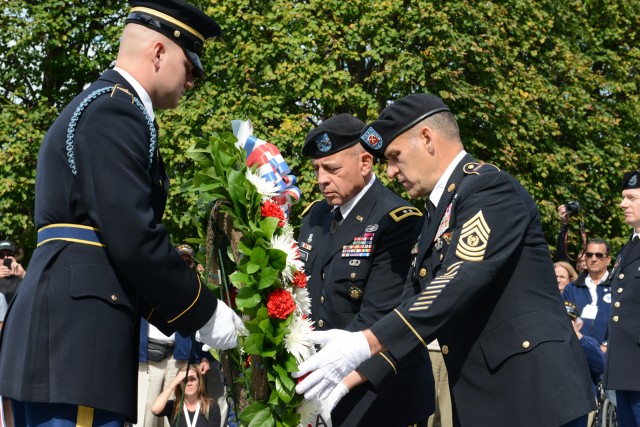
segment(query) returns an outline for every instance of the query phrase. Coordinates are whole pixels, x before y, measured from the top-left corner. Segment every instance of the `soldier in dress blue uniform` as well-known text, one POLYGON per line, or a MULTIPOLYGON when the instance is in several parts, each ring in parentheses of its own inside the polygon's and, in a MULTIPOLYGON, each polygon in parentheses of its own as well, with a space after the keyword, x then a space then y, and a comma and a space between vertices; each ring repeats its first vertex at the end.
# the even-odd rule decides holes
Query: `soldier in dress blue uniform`
MULTIPOLYGON (((423 222, 423 213, 384 186, 375 176, 372 170, 373 157, 361 147, 358 140, 365 123, 350 115, 342 114, 324 121, 307 135, 302 153, 311 158, 319 187, 325 199, 314 203, 305 210, 299 237, 299 247, 306 274, 310 276, 308 286, 312 302, 312 317, 318 330, 339 329, 358 331, 368 328, 400 303, 415 236, 423 222)), ((424 349, 398 367, 397 361, 378 356, 357 368, 371 381, 353 388, 331 413, 333 426, 366 426, 377 425, 392 426, 425 425, 429 414, 433 412, 434 388, 428 354, 424 349), (385 377, 391 372, 389 381, 384 382, 378 380, 385 377)), ((342 393, 347 393, 347 385, 341 384, 342 393)))
POLYGON ((605 389, 616 390, 616 401, 620 426, 631 427, 640 427, 640 371, 637 364, 640 359, 640 244, 638 244, 640 231, 640 171, 632 171, 624 174, 622 182, 622 201, 619 206, 624 210, 625 222, 633 228, 633 233, 628 243, 622 248, 617 257, 611 275, 612 314, 609 325, 604 382, 605 389))
POLYGON ((300 365, 298 376, 313 370, 296 388, 307 397, 332 395, 336 382, 373 354, 381 354, 401 359, 438 338, 449 376, 454 423, 458 426, 586 426, 588 413, 595 408, 588 367, 583 352, 567 316, 559 294, 549 251, 544 238, 536 204, 523 187, 511 176, 492 165, 478 162, 464 151, 455 119, 441 99, 429 94, 414 94, 401 99, 384 109, 378 119, 366 127, 361 138, 366 149, 376 156, 388 159, 387 174, 400 182, 412 198, 426 197, 432 213, 422 229, 407 285, 417 293, 364 332, 313 332, 313 341, 326 343, 325 348, 300 365))
POLYGON ((141 315, 168 336, 176 331, 188 336, 199 330, 202 339, 211 346, 225 348, 236 346, 236 328, 243 326, 237 316, 213 295, 173 249, 166 229, 161 223, 169 184, 158 149, 158 133, 153 109, 175 108, 184 92, 194 86, 194 78, 205 73, 199 58, 204 41, 221 33, 217 22, 183 0, 131 1, 132 8, 126 20, 115 69, 108 70, 65 108, 46 134, 40 149, 37 166, 35 223, 38 229, 38 244, 30 263, 30 268, 8 312, 0 344, 0 394, 12 399, 16 426, 47 425, 119 426, 136 419, 136 380, 140 319, 141 315))

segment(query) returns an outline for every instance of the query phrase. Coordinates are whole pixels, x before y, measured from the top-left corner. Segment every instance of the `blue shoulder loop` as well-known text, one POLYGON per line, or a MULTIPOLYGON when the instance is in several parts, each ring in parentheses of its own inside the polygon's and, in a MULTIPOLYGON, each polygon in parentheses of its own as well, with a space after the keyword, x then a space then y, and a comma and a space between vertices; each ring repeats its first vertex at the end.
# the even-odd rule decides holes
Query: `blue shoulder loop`
POLYGON ((78 106, 74 112, 70 121, 67 132, 66 149, 69 165, 74 176, 77 176, 77 172, 74 154, 74 140, 76 127, 81 115, 84 110, 93 100, 106 93, 111 92, 112 97, 117 89, 131 96, 132 104, 136 105, 142 112, 149 127, 150 135, 149 158, 147 169, 149 173, 157 145, 157 135, 153 120, 140 100, 135 97, 128 91, 118 85, 98 89, 88 95, 78 106))

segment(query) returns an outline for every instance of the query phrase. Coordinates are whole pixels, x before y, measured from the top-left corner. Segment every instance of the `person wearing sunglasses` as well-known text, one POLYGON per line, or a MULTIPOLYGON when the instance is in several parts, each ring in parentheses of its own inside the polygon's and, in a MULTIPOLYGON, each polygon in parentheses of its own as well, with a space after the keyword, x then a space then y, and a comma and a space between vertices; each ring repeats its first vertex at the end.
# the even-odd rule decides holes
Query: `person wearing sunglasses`
POLYGON ((565 287, 562 294, 564 300, 575 303, 584 322, 581 333, 593 337, 602 345, 607 339, 607 327, 611 312, 611 288, 607 279, 609 275, 608 267, 611 261, 610 246, 603 238, 593 238, 588 241, 584 255, 587 266, 587 274, 579 275, 577 279, 565 287))

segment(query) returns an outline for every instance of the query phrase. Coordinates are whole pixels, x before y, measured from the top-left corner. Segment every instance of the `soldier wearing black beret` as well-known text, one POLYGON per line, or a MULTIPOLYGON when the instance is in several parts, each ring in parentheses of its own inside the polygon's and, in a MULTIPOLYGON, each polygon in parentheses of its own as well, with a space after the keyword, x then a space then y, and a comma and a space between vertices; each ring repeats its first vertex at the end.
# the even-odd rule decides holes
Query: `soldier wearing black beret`
POLYGON ((640 171, 625 172, 622 181, 622 199, 620 206, 623 210, 626 223, 632 227, 632 232, 629 240, 618 254, 611 275, 611 316, 609 324, 604 381, 605 389, 616 390, 616 402, 620 426, 640 426, 640 373, 637 368, 637 361, 640 357, 640 346, 638 342, 638 335, 640 320, 640 243, 640 171))
MULTIPOLYGON (((383 185, 372 172, 373 157, 363 149, 358 140, 365 123, 350 115, 341 114, 324 121, 307 135, 302 152, 304 156, 311 158, 318 185, 325 199, 313 203, 304 213, 299 238, 300 255, 309 279, 308 286, 312 303, 311 315, 318 330, 337 328, 350 331, 365 330, 400 303, 405 275, 409 266, 415 231, 422 223, 422 213, 383 185)), ((383 425, 388 426, 426 425, 427 416, 432 412, 434 387, 427 353, 423 351, 400 366, 395 360, 376 357, 358 368, 370 381, 351 390, 332 411, 333 426, 383 425), (388 374, 393 378, 384 384, 377 379, 388 374)), ((347 392, 348 379, 340 390, 341 394, 347 392)), ((330 407, 335 404, 335 399, 328 399, 330 407)))
POLYGON ((205 41, 221 33, 218 23, 184 0, 131 1, 132 8, 126 20, 115 68, 105 72, 65 108, 46 134, 41 146, 37 163, 35 223, 38 229, 38 246, 31 259, 29 269, 7 315, 0 344, 0 395, 12 399, 16 426, 30 426, 66 419, 70 424, 117 426, 136 419, 136 385, 140 318, 143 317, 167 335, 177 331, 186 337, 199 330, 203 341, 215 348, 235 347, 240 319, 213 295, 174 250, 162 221, 169 183, 158 149, 158 131, 153 109, 175 108, 185 91, 194 87, 194 79, 206 71, 199 58, 205 41))
MULTIPOLYGON (((478 162, 464 150, 455 118, 441 99, 430 94, 414 94, 400 99, 384 109, 378 118, 364 129, 361 139, 364 148, 375 156, 388 159, 387 174, 400 182, 412 198, 425 198, 431 213, 422 228, 406 284, 410 297, 366 331, 351 333, 331 333, 332 338, 321 351, 300 365, 298 375, 313 371, 296 386, 306 397, 330 395, 336 382, 374 354, 402 360, 435 339, 439 342, 447 369, 452 400, 454 425, 471 426, 586 426, 588 413, 595 408, 587 364, 560 297, 548 248, 545 241, 536 204, 517 180, 494 166, 478 162)), ((321 332, 313 332, 313 341, 324 342, 326 338, 321 332)))

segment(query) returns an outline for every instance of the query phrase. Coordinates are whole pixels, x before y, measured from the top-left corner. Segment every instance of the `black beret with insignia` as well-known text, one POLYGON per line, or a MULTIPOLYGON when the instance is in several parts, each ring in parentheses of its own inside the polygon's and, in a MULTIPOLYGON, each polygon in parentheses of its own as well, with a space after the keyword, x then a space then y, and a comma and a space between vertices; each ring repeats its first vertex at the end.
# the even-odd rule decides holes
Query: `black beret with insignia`
POLYGON ((183 0, 159 0, 155 1, 135 0, 129 0, 132 8, 125 22, 140 24, 157 31, 168 37, 182 47, 187 57, 194 64, 194 77, 203 77, 204 69, 199 57, 201 53, 205 40, 221 35, 221 28, 213 19, 192 5, 183 0))
POLYGON ((622 190, 629 189, 635 189, 640 188, 640 171, 632 171, 624 173, 622 181, 622 190))
POLYGON ((359 138, 365 125, 362 121, 348 114, 344 113, 325 120, 317 127, 307 134, 302 151, 303 156, 315 159, 328 156, 352 146, 359 142, 359 138))
POLYGON ((362 144, 366 150, 376 157, 384 159, 384 152, 387 146, 397 137, 424 119, 438 113, 450 110, 439 97, 429 94, 421 93, 409 95, 398 100, 384 109, 376 120, 368 125, 364 130, 360 138, 362 144))

